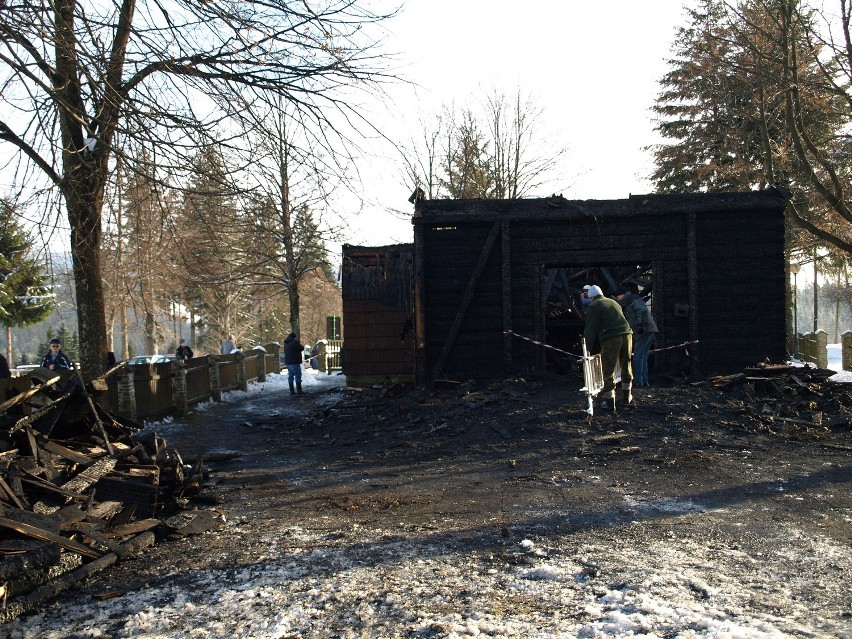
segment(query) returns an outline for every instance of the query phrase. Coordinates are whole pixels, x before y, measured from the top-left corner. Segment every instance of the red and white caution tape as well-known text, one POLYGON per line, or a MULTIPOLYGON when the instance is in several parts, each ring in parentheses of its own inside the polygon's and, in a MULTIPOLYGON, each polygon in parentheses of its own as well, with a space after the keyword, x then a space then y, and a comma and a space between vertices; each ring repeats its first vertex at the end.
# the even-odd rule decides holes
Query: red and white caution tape
POLYGON ((510 331, 505 331, 504 334, 513 336, 523 340, 542 347, 577 358, 581 359, 584 357, 581 355, 577 355, 561 349, 552 346, 547 344, 510 331))
MULTIPOLYGON (((515 333, 512 331, 504 331, 504 335, 510 335, 539 346, 583 360, 583 356, 572 353, 552 346, 540 341, 515 333)), ((688 346, 699 343, 699 340, 690 340, 674 346, 659 348, 650 350, 649 354, 668 350, 672 350, 680 348, 684 348, 688 352, 688 346)))
POLYGON ((687 341, 678 345, 650 350, 648 354, 653 353, 681 348, 685 349, 688 356, 688 350, 687 346, 699 343, 699 340, 690 340, 692 341, 687 341))

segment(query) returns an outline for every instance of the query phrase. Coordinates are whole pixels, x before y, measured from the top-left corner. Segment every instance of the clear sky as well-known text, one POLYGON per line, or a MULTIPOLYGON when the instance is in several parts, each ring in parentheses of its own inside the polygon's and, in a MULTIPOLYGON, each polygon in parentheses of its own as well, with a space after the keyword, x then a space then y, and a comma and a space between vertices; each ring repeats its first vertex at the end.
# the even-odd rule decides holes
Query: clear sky
MULTIPOLYGON (((664 73, 677 26, 684 24, 684 0, 613 0, 607 3, 572 0, 529 0, 522 2, 499 0, 406 0, 402 13, 388 24, 387 49, 398 52, 402 75, 420 85, 393 87, 388 112, 379 116, 390 137, 405 140, 419 131, 419 112, 433 113, 443 104, 463 102, 481 90, 497 87, 512 95, 518 88, 533 95, 544 110, 544 127, 553 137, 555 144, 569 147, 569 159, 564 180, 550 189, 572 199, 617 199, 654 190, 647 177, 651 170, 650 154, 641 148, 656 142, 650 108, 659 89, 657 82, 664 73)), ((367 160, 360 168, 365 185, 368 210, 359 215, 348 240, 352 244, 376 245, 411 241, 411 223, 386 212, 390 208, 411 211, 407 199, 412 189, 403 183, 398 166, 389 160, 367 160)))

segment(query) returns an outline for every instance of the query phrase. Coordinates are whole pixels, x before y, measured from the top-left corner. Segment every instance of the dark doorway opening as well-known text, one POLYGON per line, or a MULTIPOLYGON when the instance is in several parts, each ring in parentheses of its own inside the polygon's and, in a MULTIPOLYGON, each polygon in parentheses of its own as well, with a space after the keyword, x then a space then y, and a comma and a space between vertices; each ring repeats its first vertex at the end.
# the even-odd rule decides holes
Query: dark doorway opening
POLYGON ((546 265, 542 273, 542 285, 543 315, 545 343, 559 350, 546 349, 548 367, 561 372, 577 372, 576 360, 582 353, 581 339, 584 328, 586 303, 584 296, 584 285, 595 285, 601 288, 605 296, 612 297, 621 286, 643 299, 653 311, 654 273, 653 262, 638 264, 569 265, 564 266, 546 265))

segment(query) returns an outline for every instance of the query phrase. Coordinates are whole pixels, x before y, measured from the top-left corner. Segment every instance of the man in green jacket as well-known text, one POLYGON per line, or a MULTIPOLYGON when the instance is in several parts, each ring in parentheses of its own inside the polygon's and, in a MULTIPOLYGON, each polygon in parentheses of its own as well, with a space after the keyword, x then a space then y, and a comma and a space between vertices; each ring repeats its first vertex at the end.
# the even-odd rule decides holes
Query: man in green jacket
POLYGON ((600 395, 602 400, 601 407, 615 409, 615 364, 620 363, 622 398, 625 404, 632 404, 632 371, 630 357, 632 349, 632 330, 618 302, 604 297, 600 287, 592 285, 587 294, 591 300, 585 322, 584 336, 588 348, 593 349, 599 342, 603 371, 604 385, 600 395))

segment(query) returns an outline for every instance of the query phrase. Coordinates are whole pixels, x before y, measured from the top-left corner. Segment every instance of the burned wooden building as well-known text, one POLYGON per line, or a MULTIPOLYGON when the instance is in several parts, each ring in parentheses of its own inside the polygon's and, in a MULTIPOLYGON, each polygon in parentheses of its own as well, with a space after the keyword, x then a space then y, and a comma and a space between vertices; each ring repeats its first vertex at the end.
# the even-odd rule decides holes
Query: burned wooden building
MULTIPOLYGON (((417 200, 414 215, 413 321, 415 334, 414 358, 417 381, 425 382, 442 377, 459 379, 494 376, 509 370, 548 366, 570 369, 581 351, 579 339, 583 328, 582 291, 585 284, 597 284, 609 295, 620 285, 645 298, 660 329, 650 361, 652 373, 690 370, 694 374, 720 374, 767 360, 778 362, 786 357, 785 195, 772 189, 764 192, 646 195, 620 200, 572 201, 560 197, 520 200, 417 200)), ((391 290, 371 294, 397 305, 394 334, 399 342, 407 303, 400 270, 391 290)), ((355 298, 344 274, 343 291, 345 317, 355 298)), ((400 361, 386 361, 388 372, 405 366, 408 350, 397 351, 400 361)), ((374 355, 370 374, 382 376, 379 359, 374 355)), ((380 337, 379 323, 362 335, 380 337)), ((373 285, 380 285, 381 268, 371 276, 373 285)), ((348 366, 359 365, 354 351, 348 366)), ((347 332, 347 359, 351 333, 347 332)))
POLYGON ((343 297, 343 311, 346 333, 341 364, 348 384, 357 385, 414 380, 414 330, 413 277, 414 247, 410 243, 390 246, 368 247, 344 245, 341 278, 343 297))

